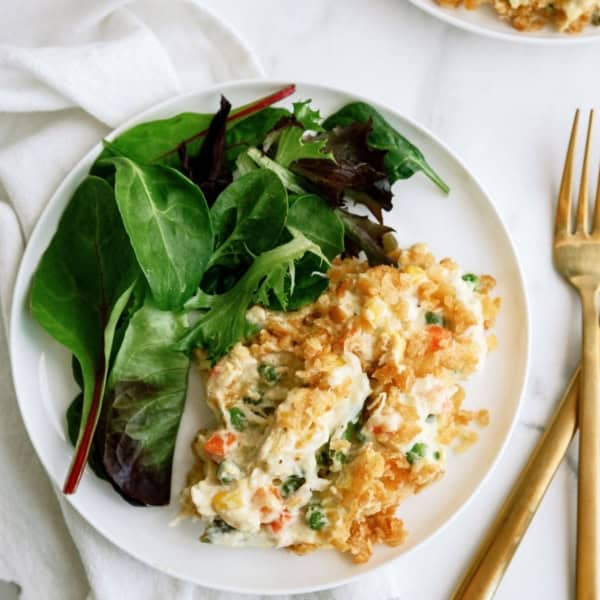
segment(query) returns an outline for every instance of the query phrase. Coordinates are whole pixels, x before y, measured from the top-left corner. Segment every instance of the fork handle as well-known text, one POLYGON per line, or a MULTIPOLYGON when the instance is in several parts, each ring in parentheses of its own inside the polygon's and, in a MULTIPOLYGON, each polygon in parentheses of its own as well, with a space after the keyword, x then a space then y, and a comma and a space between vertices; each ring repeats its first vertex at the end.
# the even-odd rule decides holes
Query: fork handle
POLYGON ((451 600, 491 600, 495 593, 507 568, 543 498, 556 472, 566 453, 577 427, 577 409, 580 378, 579 368, 573 376, 551 421, 539 440, 526 466, 523 470, 495 520, 478 549, 468 569, 451 597, 451 600))
POLYGON ((600 375, 599 371, 600 351, 600 331, 596 304, 598 285, 584 282, 579 287, 582 304, 583 332, 583 348, 581 386, 579 408, 579 423, 580 431, 578 493, 576 578, 577 600, 598 600, 598 532, 600 501, 598 490, 600 463, 600 375))

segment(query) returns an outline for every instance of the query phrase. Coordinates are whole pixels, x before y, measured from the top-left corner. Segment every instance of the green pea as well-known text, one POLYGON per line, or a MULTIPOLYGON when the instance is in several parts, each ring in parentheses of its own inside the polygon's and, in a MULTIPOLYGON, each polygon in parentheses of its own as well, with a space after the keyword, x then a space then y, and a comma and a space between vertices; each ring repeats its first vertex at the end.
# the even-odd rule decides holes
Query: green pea
POLYGON ((242 401, 246 404, 253 405, 259 405, 262 401, 262 396, 257 399, 249 397, 244 397, 242 401))
POLYGON ((466 282, 471 283, 475 286, 477 286, 479 282, 479 277, 476 275, 472 273, 467 273, 462 276, 462 279, 466 282))
POLYGON ((217 469, 217 478, 221 484, 228 484, 238 479, 239 473, 239 467, 235 463, 231 461, 225 460, 220 463, 217 469))
POLYGON ((233 407, 228 410, 230 416, 231 426, 238 431, 242 431, 246 428, 247 424, 247 419, 245 414, 239 407, 233 407))
POLYGON ((328 446, 326 446, 320 449, 317 453, 316 458, 317 464, 322 467, 327 467, 331 465, 331 458, 328 446))
POLYGON ((412 465, 420 459, 424 457, 427 449, 427 445, 419 442, 414 444, 412 448, 406 453, 406 457, 410 465, 412 465))
POLYGON ((328 520, 325 514, 319 506, 313 505, 308 508, 306 514, 306 520, 310 528, 314 530, 318 531, 322 529, 328 525, 328 520))
POLYGON ((436 313, 429 311, 425 313, 425 320, 428 325, 443 325, 444 321, 443 316, 440 315, 436 313))
POLYGON ((235 530, 234 528, 220 518, 216 518, 211 524, 207 526, 203 534, 200 539, 201 542, 206 543, 212 543, 216 537, 222 534, 228 533, 235 530))
POLYGON ((439 451, 435 451, 433 454, 434 459, 436 460, 440 460, 441 456, 441 453, 439 451))
POLYGON ((261 378, 270 383, 276 382, 278 378, 277 373, 275 366, 266 363, 262 363, 258 368, 258 372, 261 378))
POLYGON ((286 498, 299 489, 306 482, 306 478, 295 475, 292 475, 286 479, 281 488, 283 497, 286 498))

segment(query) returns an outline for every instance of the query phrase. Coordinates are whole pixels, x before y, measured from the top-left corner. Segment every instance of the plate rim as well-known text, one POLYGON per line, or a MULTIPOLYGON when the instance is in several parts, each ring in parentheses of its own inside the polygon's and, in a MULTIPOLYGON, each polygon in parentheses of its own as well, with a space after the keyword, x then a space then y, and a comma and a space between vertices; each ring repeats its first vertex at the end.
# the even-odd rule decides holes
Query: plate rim
POLYGON ((565 46, 583 44, 591 44, 600 42, 600 31, 594 35, 570 35, 556 32, 556 36, 537 36, 529 32, 517 32, 511 29, 509 24, 506 25, 509 29, 505 32, 492 30, 484 26, 469 22, 450 12, 451 9, 445 9, 433 3, 436 0, 409 0, 413 6, 446 23, 473 34, 507 42, 526 44, 553 46, 565 46))
MULTIPOLYGON (((134 115, 101 139, 111 140, 132 126, 145 120, 147 116, 184 98, 220 92, 225 93, 232 88, 250 88, 255 85, 272 85, 276 90, 292 83, 298 86, 309 86, 329 93, 346 95, 354 101, 365 101, 398 117, 420 132, 428 141, 452 156, 457 165, 463 169, 479 192, 486 200, 509 246, 516 270, 524 312, 524 355, 516 407, 503 441, 486 471, 469 496, 442 524, 419 542, 402 553, 362 572, 337 579, 333 582, 299 587, 253 588, 211 584, 209 589, 242 594, 261 594, 267 596, 307 593, 336 588, 377 572, 394 564, 439 536, 466 510, 496 469, 512 438, 523 407, 523 401, 529 378, 531 362, 531 323, 530 304, 522 265, 511 235, 492 198, 480 181, 466 165, 461 157, 429 129, 387 104, 347 89, 299 79, 291 81, 267 78, 247 78, 199 88, 167 98, 134 115)), ((22 305, 16 302, 17 296, 27 299, 27 294, 16 294, 19 289, 29 290, 30 281, 25 281, 24 263, 34 251, 31 241, 37 238, 47 215, 68 186, 75 172, 102 149, 102 140, 89 150, 69 171, 50 197, 33 228, 19 264, 9 314, 8 334, 10 363, 18 407, 29 439, 51 483, 60 492, 60 483, 54 479, 52 472, 32 435, 17 386, 15 353, 13 349, 16 343, 16 324, 22 305)), ((85 514, 82 507, 78 506, 75 495, 62 496, 85 522, 117 548, 146 565, 170 576, 202 586, 209 587, 200 581, 192 579, 174 570, 155 565, 135 550, 123 547, 111 534, 85 514)))

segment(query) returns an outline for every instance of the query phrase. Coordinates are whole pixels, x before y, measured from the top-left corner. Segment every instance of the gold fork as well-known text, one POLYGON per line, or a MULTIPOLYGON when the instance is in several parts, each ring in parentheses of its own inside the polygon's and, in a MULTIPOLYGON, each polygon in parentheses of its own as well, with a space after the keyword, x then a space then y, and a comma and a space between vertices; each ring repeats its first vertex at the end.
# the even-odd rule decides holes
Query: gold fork
POLYGON ((578 291, 581 299, 583 333, 581 385, 579 399, 578 420, 580 429, 577 528, 576 585, 578 600, 598 600, 598 532, 600 501, 598 485, 600 480, 600 329, 598 325, 597 297, 600 286, 600 178, 597 191, 592 226, 588 223, 589 202, 588 171, 594 111, 590 112, 574 231, 571 218, 573 166, 579 116, 578 110, 574 119, 560 190, 556 216, 554 240, 554 260, 556 268, 578 291))

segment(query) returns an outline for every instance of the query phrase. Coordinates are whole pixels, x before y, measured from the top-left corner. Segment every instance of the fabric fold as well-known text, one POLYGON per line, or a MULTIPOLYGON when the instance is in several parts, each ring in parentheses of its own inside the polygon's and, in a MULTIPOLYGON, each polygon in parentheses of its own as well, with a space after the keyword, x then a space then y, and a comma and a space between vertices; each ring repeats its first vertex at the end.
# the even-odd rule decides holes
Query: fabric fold
POLYGON ((0 520, 2 535, 0 554, 0 578, 18 583, 22 600, 74 600, 83 598, 89 586, 91 599, 205 598, 206 591, 168 576, 123 553, 86 523, 50 483, 27 437, 14 396, 6 342, 12 290, 25 243, 45 206, 67 173, 109 131, 140 111, 179 93, 233 79, 260 77, 264 73, 250 50, 231 29, 194 1, 124 0, 24 0, 4 6, 0 27, 0 146, 0 301, 4 326, 0 328, 0 406, 3 416, 0 422, 0 478, 11 492, 0 494, 0 520))

